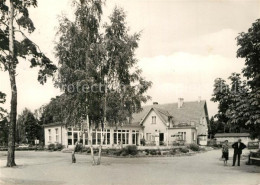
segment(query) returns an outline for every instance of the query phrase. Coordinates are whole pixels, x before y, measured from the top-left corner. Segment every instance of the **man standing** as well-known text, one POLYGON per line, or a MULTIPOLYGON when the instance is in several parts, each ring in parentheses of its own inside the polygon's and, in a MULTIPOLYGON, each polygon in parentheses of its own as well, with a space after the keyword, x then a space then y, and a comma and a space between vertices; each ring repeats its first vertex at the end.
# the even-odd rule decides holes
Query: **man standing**
POLYGON ((240 157, 242 153, 242 151, 245 147, 246 149, 246 145, 240 141, 242 140, 240 139, 239 138, 237 143, 236 141, 232 146, 232 148, 234 148, 233 164, 233 166, 235 166, 236 160, 237 156, 238 158, 238 166, 240 166, 240 157))

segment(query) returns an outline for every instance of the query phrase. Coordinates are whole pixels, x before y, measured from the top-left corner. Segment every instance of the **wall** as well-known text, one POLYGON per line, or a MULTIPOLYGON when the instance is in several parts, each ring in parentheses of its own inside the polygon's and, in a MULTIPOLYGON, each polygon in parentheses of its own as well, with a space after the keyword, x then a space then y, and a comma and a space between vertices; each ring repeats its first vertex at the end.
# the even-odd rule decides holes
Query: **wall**
POLYGON ((168 130, 169 140, 169 145, 171 145, 175 140, 176 142, 176 137, 171 137, 174 135, 178 134, 178 132, 186 132, 186 141, 185 145, 186 144, 196 143, 197 134, 195 129, 189 128, 172 128, 168 130), (192 138, 193 136, 192 137, 193 132, 195 134, 194 137, 194 139, 192 138))
POLYGON ((165 124, 161 121, 160 117, 156 114, 154 110, 153 111, 152 109, 146 118, 143 122, 144 130, 144 132, 143 132, 145 140, 147 140, 146 138, 146 134, 149 133, 151 133, 151 135, 156 135, 157 132, 157 135, 160 131, 160 133, 164 133, 164 142, 168 141, 167 140, 167 128, 165 124), (152 122, 152 116, 156 116, 156 122, 154 125, 152 122))
POLYGON ((224 140, 228 140, 229 143, 234 143, 238 141, 238 139, 242 139, 241 140, 245 145, 249 144, 247 143, 253 141, 259 141, 257 140, 252 140, 248 137, 219 137, 221 138, 216 138, 217 142, 217 144, 221 144, 219 143, 226 141, 224 140))
POLYGON ((50 127, 45 127, 44 129, 45 145, 53 144, 57 143, 61 143, 63 145, 67 145, 66 135, 67 133, 65 128, 60 126, 52 126, 50 127), (49 141, 49 130, 51 130, 51 141, 49 141), (59 140, 56 140, 56 128, 58 131, 58 137, 57 139, 59 140))

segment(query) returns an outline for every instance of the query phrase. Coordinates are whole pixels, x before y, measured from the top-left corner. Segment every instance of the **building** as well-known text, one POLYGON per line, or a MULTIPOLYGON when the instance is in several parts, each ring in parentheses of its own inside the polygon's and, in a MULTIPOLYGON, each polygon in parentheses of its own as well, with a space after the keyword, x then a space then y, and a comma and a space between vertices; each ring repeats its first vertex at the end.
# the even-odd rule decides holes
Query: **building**
MULTIPOLYGON (((142 140, 145 140, 145 144, 155 146, 164 145, 171 145, 174 143, 182 142, 186 144, 197 143, 201 145, 206 145, 207 143, 208 128, 207 127, 209 120, 206 101, 201 100, 190 102, 184 102, 184 99, 180 98, 177 103, 163 104, 159 104, 156 102, 149 106, 144 106, 141 112, 133 114, 132 119, 130 119, 129 124, 125 124, 117 127, 113 126, 106 127, 103 132, 99 129, 92 129, 92 145, 100 145, 102 133, 104 135, 103 144, 105 146, 111 147, 119 144, 120 143, 124 145, 140 145, 142 140)), ((52 143, 60 143, 68 147, 74 146, 74 145, 81 137, 81 142, 84 145, 88 145, 88 132, 82 133, 79 128, 74 127, 69 127, 67 128, 59 123, 52 123, 44 126, 45 140, 45 145, 48 145, 52 143)))
POLYGON ((215 137, 217 144, 219 144, 225 141, 226 140, 228 140, 229 143, 233 143, 238 141, 238 139, 242 139, 241 140, 244 144, 248 145, 248 142, 256 141, 258 140, 251 140, 250 135, 249 133, 218 133, 213 137, 215 137))

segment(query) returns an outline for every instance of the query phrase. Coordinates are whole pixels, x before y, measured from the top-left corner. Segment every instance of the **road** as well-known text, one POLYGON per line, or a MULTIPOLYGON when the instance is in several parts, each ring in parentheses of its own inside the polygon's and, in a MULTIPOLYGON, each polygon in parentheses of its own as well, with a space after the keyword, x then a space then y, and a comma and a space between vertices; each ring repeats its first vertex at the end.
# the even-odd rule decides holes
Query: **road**
POLYGON ((22 151, 16 152, 16 162, 18 166, 14 168, 9 168, 5 167, 6 161, 6 152, 0 152, 0 184, 24 184, 28 185, 37 184, 46 184, 50 185, 65 184, 88 184, 86 185, 96 184, 100 185, 104 184, 119 185, 127 184, 142 185, 147 184, 151 185, 176 184, 185 184, 198 185, 203 184, 222 185, 226 184, 243 185, 260 185, 260 166, 249 166, 245 165, 246 158, 243 158, 240 167, 236 166, 232 168, 230 159, 229 166, 225 167, 219 159, 221 150, 214 150, 203 153, 196 154, 192 156, 172 157, 133 158, 115 158, 103 157, 101 166, 92 166, 90 156, 82 155, 77 155, 77 164, 71 164, 71 154, 58 152, 46 152, 22 151))

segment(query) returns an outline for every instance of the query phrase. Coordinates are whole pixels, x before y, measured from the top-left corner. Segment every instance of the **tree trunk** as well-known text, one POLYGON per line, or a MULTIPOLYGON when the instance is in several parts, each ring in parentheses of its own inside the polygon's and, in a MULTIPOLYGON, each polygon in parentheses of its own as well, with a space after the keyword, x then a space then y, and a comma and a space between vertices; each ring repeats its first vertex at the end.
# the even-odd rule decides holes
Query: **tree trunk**
POLYGON ((92 142, 92 130, 91 132, 92 129, 89 123, 88 116, 87 114, 87 122, 88 136, 88 142, 90 146, 92 161, 92 165, 96 165, 94 154, 92 142))
POLYGON ((16 75, 16 63, 14 53, 14 34, 13 27, 14 11, 13 2, 14 1, 10 0, 10 6, 9 35, 9 53, 10 57, 9 66, 8 72, 9 70, 9 76, 11 88, 11 104, 10 119, 9 128, 8 145, 7 164, 6 166, 9 167, 16 166, 15 161, 15 139, 16 125, 17 105, 17 91, 15 75, 16 75))

